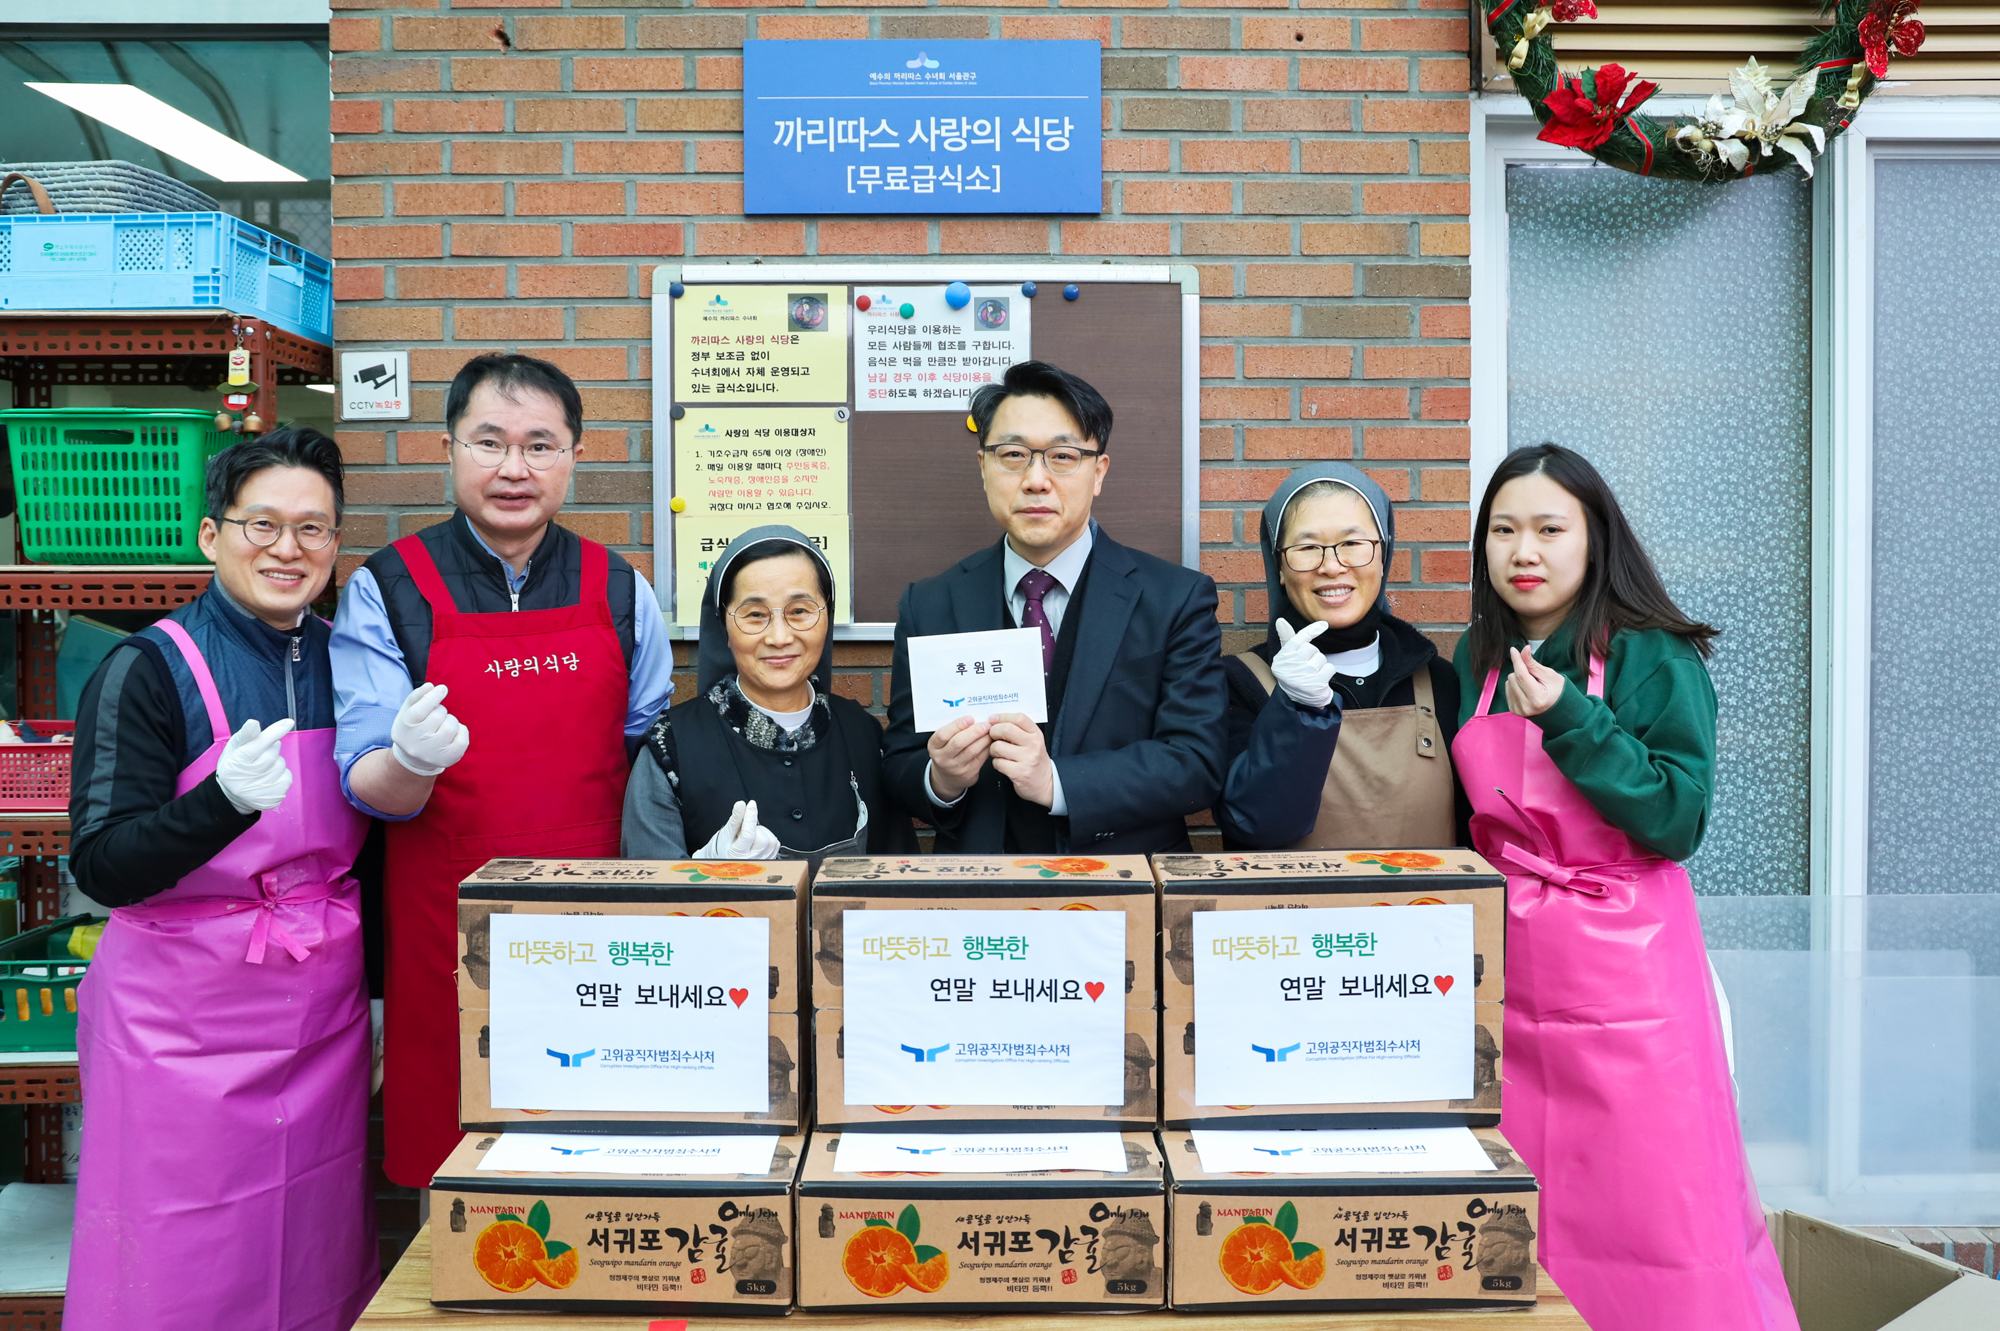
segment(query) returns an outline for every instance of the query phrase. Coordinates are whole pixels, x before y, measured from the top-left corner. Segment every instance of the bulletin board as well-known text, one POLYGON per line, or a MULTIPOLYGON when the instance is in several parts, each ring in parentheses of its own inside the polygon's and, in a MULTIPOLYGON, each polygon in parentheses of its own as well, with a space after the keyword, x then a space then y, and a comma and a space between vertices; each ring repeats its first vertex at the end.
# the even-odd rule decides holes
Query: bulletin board
POLYGON ((743 264, 658 266, 653 284, 655 586, 675 636, 694 637, 708 559, 742 529, 785 522, 810 535, 828 553, 841 588, 837 639, 889 639, 902 590, 1000 539, 980 485, 975 442, 959 405, 974 380, 999 373, 1018 350, 1076 373, 1102 391, 1113 409, 1112 466, 1092 511, 1108 536, 1189 568, 1198 566, 1198 287, 1192 266, 1045 264, 743 264), (953 282, 967 283, 975 299, 961 314, 999 327, 993 338, 954 336, 942 292, 953 282), (1026 337, 1006 341, 1008 310, 1026 337))

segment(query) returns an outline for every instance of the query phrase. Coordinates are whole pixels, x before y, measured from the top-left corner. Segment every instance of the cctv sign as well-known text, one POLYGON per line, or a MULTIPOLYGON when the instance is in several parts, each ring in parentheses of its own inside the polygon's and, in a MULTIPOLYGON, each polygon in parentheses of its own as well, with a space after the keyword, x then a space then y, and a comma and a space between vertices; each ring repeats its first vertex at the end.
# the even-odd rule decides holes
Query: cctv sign
POLYGON ((410 418, 409 355, 407 351, 372 350, 340 353, 341 417, 345 420, 406 420, 410 418))

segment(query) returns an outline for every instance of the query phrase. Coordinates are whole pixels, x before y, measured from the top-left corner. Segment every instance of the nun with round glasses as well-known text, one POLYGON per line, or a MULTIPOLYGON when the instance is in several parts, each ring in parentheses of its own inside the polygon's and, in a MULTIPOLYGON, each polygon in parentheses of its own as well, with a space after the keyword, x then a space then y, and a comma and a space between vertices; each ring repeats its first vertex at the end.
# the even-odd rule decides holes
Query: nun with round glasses
POLYGON ((917 849, 911 819, 887 799, 880 779, 883 730, 865 708, 831 690, 831 635, 835 591, 829 562, 807 536, 785 525, 756 527, 732 542, 712 567, 702 601, 696 696, 664 710, 647 732, 628 785, 623 814, 622 854, 642 859, 820 860, 828 856, 904 853, 917 849))
POLYGON ((1458 677, 1430 640, 1391 612, 1385 586, 1394 551, 1394 513, 1387 494, 1362 472, 1343 463, 1318 463, 1295 470, 1281 485, 1262 511, 1261 540, 1272 622, 1266 643, 1223 660, 1229 688, 1229 765, 1216 816, 1228 849, 1412 849, 1465 845, 1469 808, 1453 774, 1449 748, 1457 727, 1458 677))

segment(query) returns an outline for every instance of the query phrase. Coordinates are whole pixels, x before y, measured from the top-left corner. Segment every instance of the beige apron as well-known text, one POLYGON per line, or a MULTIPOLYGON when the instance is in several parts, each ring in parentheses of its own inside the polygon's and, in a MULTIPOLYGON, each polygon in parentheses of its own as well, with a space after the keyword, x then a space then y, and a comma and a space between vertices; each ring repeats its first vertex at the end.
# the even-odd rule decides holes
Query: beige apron
MULTIPOLYGON (((1336 749, 1325 777, 1319 816, 1311 833, 1291 849, 1382 849, 1450 847, 1456 843, 1453 771, 1437 722, 1432 681, 1427 664, 1412 676, 1415 701, 1413 706, 1353 709, 1343 712, 1336 749)), ((1270 694, 1279 686, 1267 663, 1253 651, 1236 654, 1270 694)))

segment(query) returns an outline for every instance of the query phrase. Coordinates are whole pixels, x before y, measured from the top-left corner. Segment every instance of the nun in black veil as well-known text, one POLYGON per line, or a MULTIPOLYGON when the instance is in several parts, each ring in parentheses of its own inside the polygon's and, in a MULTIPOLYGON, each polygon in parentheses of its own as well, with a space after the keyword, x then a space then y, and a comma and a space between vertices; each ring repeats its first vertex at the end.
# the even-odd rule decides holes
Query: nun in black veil
POLYGON ((909 853, 917 847, 910 818, 888 801, 880 780, 883 729, 864 707, 831 689, 831 633, 835 592, 830 565, 810 539, 786 525, 753 528, 731 543, 711 569, 702 603, 696 696, 661 713, 647 733, 626 793, 621 852, 630 859, 807 859, 816 864, 826 856, 909 853))

